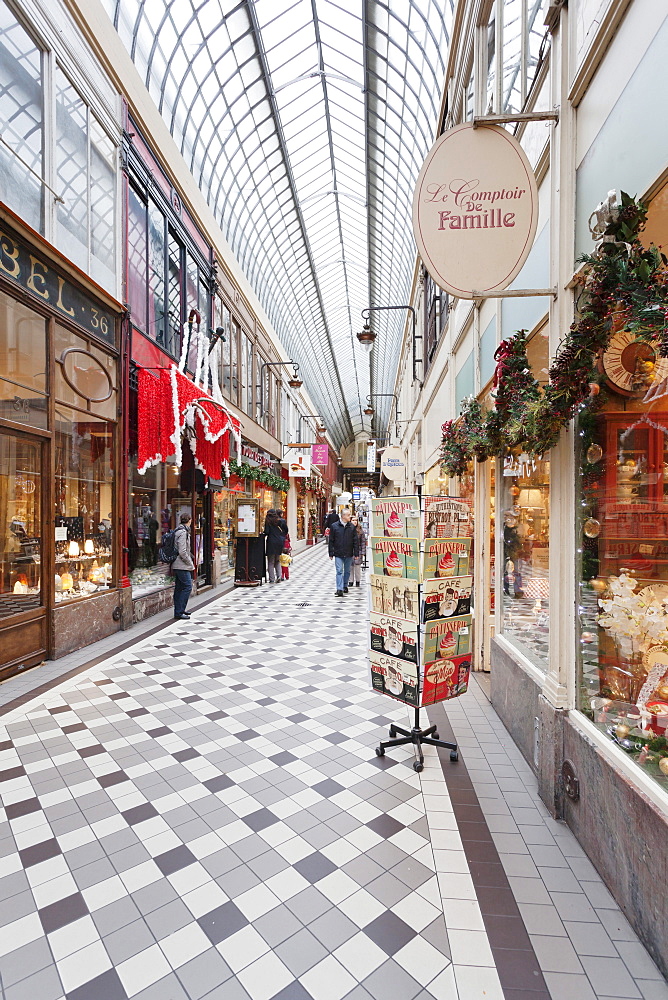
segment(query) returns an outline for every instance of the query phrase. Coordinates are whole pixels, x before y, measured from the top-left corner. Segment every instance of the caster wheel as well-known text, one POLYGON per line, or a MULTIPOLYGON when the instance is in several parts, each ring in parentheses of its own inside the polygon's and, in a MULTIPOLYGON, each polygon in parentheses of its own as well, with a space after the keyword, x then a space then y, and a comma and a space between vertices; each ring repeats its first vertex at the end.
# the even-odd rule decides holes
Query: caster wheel
POLYGON ((459 758, 458 756, 458 752, 454 750, 450 752, 450 760, 453 762, 457 762, 459 758))
POLYGON ((437 740, 441 738, 440 737, 438 731, 437 731, 432 734, 432 737, 437 740))
POLYGON ((390 727, 389 732, 389 737, 390 739, 394 739, 397 735, 396 730, 392 727, 390 727))
POLYGON ((424 767, 423 763, 419 762, 420 761, 415 761, 413 765, 413 767, 416 772, 420 772, 422 771, 424 767))
POLYGON ((376 756, 381 757, 385 756, 385 750, 381 747, 377 747, 375 751, 376 755, 376 756))

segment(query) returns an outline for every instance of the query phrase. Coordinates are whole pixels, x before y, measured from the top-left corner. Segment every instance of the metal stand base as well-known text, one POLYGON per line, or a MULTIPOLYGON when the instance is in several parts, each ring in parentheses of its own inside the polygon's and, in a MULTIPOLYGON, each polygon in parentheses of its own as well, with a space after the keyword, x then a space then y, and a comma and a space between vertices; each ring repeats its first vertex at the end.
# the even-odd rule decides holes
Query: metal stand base
POLYGON ((387 748, 409 744, 413 745, 415 756, 413 767, 416 772, 421 772, 424 767, 424 756, 421 748, 422 744, 438 746, 450 750, 450 760, 454 762, 458 761, 458 749, 457 744, 440 740, 436 724, 422 730, 419 723, 419 708, 415 708, 415 726, 409 731, 395 724, 390 725, 389 732, 390 739, 386 741, 381 741, 375 752, 378 757, 384 756, 387 748), (402 735, 397 739, 397 733, 402 735))

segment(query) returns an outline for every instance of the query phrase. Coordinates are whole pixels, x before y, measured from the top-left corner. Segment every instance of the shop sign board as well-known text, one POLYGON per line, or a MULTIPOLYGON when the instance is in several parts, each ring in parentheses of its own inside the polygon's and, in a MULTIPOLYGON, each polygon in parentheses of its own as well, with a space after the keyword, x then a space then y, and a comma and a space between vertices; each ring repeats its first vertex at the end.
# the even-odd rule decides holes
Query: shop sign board
POLYGON ((58 272, 51 263, 47 263, 15 236, 9 234, 3 227, 0 231, 0 272, 4 277, 9 278, 41 303, 50 306, 63 316, 97 338, 113 346, 115 342, 115 321, 113 313, 103 307, 98 301, 91 299, 69 280, 58 272))
POLYGON ((381 458, 381 471, 387 479, 394 482, 404 477, 406 465, 403 451, 397 447, 388 447, 384 449, 381 458))
POLYGON ((244 461, 253 467, 269 468, 274 465, 275 460, 267 453, 260 449, 255 447, 251 444, 246 443, 242 443, 241 448, 241 456, 244 461))
POLYGON ((311 461, 313 465, 326 466, 329 460, 329 447, 327 443, 318 443, 311 446, 311 461))
POLYGON ((366 464, 366 469, 367 473, 374 473, 376 468, 377 456, 376 441, 370 441, 367 443, 366 464))
POLYGON ((487 125, 475 127, 468 122, 448 130, 438 138, 427 155, 417 180, 413 202, 413 230, 420 254, 427 270, 440 287, 458 298, 473 299, 476 292, 489 293, 507 288, 522 268, 533 244, 538 220, 538 192, 534 172, 519 142, 504 127, 487 125))
POLYGON ((288 473, 289 477, 296 478, 300 477, 305 478, 309 477, 311 473, 311 446, 302 447, 289 446, 286 450, 286 456, 288 467, 288 473))

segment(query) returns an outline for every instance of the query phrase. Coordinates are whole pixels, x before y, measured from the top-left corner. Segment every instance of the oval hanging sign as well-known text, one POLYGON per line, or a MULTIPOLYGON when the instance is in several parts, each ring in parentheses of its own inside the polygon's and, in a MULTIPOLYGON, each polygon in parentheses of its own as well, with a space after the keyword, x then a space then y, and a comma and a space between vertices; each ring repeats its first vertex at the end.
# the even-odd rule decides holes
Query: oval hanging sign
POLYGON ((538 218, 538 193, 534 172, 520 144, 509 132, 498 126, 480 126, 466 123, 448 130, 433 145, 420 171, 413 199, 413 230, 420 254, 428 272, 439 286, 457 298, 472 299, 475 292, 490 292, 506 288, 520 271, 533 244, 538 218))

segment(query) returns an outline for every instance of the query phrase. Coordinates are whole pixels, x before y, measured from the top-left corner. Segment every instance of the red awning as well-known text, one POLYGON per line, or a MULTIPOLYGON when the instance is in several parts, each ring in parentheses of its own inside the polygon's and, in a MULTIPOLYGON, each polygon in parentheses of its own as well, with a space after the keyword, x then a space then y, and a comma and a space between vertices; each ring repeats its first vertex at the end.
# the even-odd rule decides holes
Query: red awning
POLYGON ((230 434, 234 435, 240 445, 240 423, 224 406, 172 365, 170 369, 153 370, 138 368, 138 471, 142 474, 150 467, 174 455, 178 468, 182 463, 182 436, 187 426, 193 430, 194 441, 191 445, 197 467, 213 479, 220 478, 222 468, 229 472, 230 434))

